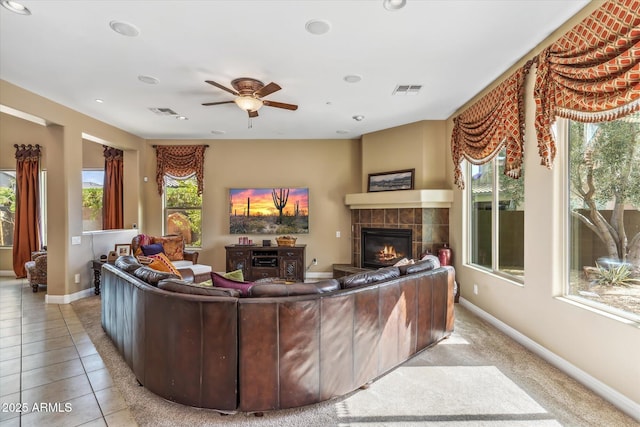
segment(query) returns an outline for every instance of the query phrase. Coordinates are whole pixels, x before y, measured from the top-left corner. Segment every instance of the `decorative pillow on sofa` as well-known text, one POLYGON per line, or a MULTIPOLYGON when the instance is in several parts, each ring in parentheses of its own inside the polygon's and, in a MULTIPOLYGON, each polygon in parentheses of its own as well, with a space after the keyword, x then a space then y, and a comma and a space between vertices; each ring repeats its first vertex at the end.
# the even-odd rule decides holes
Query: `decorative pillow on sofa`
POLYGON ((182 276, 178 270, 175 267, 164 253, 160 253, 153 255, 149 256, 153 261, 147 266, 150 268, 156 270, 170 273, 182 278, 182 276))
POLYGON ((434 261, 433 259, 425 259, 418 261, 414 264, 399 267, 401 274, 412 274, 432 270, 440 266, 439 260, 434 261))
POLYGON ((166 279, 159 282, 157 287, 169 291, 180 293, 196 295, 213 296, 240 297, 240 291, 234 289, 222 288, 218 288, 210 286, 204 286, 201 284, 196 284, 174 279, 166 279))
POLYGON ((240 291, 242 296, 249 296, 250 288, 255 284, 252 282, 237 281, 226 278, 215 272, 211 272, 211 275, 213 282, 214 287, 220 287, 225 288, 236 289, 240 291))
POLYGON ((183 236, 178 235, 174 236, 153 237, 153 243, 160 243, 163 247, 163 251, 171 261, 184 260, 183 245, 184 247, 183 236))
POLYGON ((143 245, 140 247, 144 256, 149 256, 164 252, 162 243, 153 243, 155 244, 143 245))
POLYGON ((233 280, 242 282, 244 281, 243 270, 239 269, 224 274, 223 277, 233 280))

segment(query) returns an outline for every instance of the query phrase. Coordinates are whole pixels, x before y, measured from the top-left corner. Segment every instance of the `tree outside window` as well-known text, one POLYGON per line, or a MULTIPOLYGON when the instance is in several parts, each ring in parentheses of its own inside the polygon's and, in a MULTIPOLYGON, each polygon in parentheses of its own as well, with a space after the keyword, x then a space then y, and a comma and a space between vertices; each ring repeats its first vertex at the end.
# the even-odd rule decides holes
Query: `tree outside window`
POLYGON ((493 160, 482 165, 470 165, 468 170, 470 178, 469 194, 470 218, 470 263, 487 269, 521 279, 524 275, 524 169, 519 179, 515 179, 505 175, 503 171, 506 153, 503 148, 493 160))
POLYGON ((165 174, 164 182, 165 182, 164 200, 165 210, 165 234, 178 234, 183 236, 187 246, 192 247, 201 247, 202 243, 201 224, 202 197, 197 194, 197 180, 195 175, 182 179, 175 178, 165 174))
POLYGON ((83 231, 91 231, 102 230, 103 224, 102 218, 103 210, 103 196, 104 174, 104 170, 82 170, 82 197, 83 209, 82 213, 83 223, 83 231))
POLYGON ((569 283, 567 294, 609 308, 636 316, 640 313, 640 115, 637 113, 615 121, 598 123, 586 123, 570 122, 569 131, 569 246, 569 283))
POLYGON ((12 246, 15 221, 16 195, 16 175, 15 171, 0 171, 0 246, 12 246))

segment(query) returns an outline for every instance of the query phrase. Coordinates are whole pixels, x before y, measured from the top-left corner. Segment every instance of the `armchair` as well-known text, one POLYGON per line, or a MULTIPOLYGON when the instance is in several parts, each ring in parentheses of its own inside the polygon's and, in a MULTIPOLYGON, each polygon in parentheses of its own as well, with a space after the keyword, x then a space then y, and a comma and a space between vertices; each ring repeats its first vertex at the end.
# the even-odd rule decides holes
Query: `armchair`
POLYGON ((185 250, 184 238, 182 236, 174 234, 160 237, 151 236, 143 234, 137 234, 132 240, 131 245, 132 255, 136 255, 140 246, 156 243, 162 243, 165 247, 165 242, 169 243, 179 241, 179 245, 181 249, 181 255, 184 260, 190 261, 194 264, 197 264, 199 252, 185 250))
POLYGON ((38 292, 39 285, 47 285, 47 251, 34 251, 31 256, 31 260, 25 263, 25 267, 27 274, 27 279, 34 293, 38 292))

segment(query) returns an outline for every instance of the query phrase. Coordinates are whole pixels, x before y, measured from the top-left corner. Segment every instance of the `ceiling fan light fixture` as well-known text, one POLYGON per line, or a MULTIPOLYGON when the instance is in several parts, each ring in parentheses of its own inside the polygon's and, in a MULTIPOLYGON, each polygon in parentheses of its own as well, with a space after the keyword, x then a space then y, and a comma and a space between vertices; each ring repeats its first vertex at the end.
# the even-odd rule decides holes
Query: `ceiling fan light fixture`
POLYGON ((263 106, 263 102, 259 99, 252 96, 238 96, 234 101, 239 108, 248 112, 251 111, 256 111, 263 106))
POLYGON ((386 10, 393 11, 399 10, 405 7, 406 5, 406 0, 383 0, 383 5, 386 10))

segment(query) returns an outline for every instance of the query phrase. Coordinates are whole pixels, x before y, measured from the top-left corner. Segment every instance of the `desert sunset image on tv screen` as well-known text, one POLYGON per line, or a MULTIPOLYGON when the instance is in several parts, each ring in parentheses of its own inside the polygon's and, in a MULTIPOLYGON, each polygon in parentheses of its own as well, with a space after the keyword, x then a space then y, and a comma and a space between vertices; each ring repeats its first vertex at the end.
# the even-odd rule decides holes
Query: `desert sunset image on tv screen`
POLYGON ((230 209, 230 234, 305 234, 309 232, 309 193, 308 188, 246 188, 242 189, 230 189, 229 199, 230 209))

